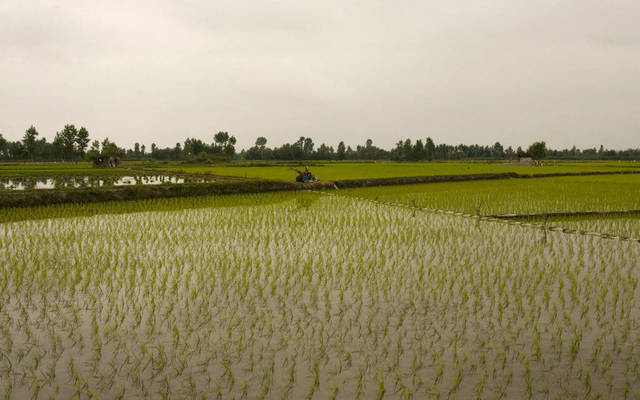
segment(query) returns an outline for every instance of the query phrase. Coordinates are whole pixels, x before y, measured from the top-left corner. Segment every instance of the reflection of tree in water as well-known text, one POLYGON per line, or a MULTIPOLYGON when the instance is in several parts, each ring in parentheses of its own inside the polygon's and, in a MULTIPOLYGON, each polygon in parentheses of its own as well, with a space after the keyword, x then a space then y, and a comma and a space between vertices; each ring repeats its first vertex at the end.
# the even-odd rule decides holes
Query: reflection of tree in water
POLYGON ((60 189, 64 188, 64 181, 62 178, 58 177, 53 179, 53 185, 55 189, 60 189))
POLYGON ((75 187, 84 188, 88 187, 89 185, 89 178, 87 177, 78 177, 76 180, 75 187))
POLYGON ((114 186, 114 185, 116 182, 117 178, 115 178, 111 176, 105 176, 103 179, 103 186, 114 186))
POLYGON ((206 183, 216 181, 212 177, 204 176, 176 175, 138 175, 124 176, 102 175, 91 175, 87 176, 69 175, 71 176, 25 177, 0 177, 0 190, 22 190, 45 189, 86 188, 112 187, 122 185, 174 184, 189 183, 206 183))
POLYGON ((22 182, 24 190, 30 190, 35 188, 37 181, 36 179, 28 178, 24 178, 23 182, 22 182))
POLYGON ((101 177, 97 176, 92 176, 88 177, 88 185, 91 187, 99 187, 101 183, 101 177))
POLYGON ((44 178, 41 177, 36 179, 36 186, 39 188, 48 188, 52 185, 52 181, 54 181, 54 179, 44 178))

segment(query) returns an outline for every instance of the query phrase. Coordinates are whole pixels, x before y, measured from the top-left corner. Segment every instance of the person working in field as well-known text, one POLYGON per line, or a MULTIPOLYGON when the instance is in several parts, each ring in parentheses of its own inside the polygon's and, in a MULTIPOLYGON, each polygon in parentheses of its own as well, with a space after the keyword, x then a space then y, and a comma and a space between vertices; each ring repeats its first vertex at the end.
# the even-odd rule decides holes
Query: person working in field
POLYGON ((313 175, 309 170, 309 166, 305 166, 305 168, 304 172, 298 170, 293 168, 289 168, 291 169, 297 172, 298 172, 298 176, 296 177, 296 181, 298 182, 307 183, 312 181, 316 181, 319 180, 315 177, 313 175))

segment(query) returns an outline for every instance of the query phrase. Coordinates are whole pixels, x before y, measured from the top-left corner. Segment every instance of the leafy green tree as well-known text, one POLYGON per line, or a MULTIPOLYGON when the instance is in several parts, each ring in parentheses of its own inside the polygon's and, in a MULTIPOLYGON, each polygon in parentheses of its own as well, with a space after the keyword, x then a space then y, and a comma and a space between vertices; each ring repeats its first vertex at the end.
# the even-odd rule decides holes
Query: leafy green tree
POLYGON ((425 145, 425 156, 428 161, 431 161, 435 155, 436 147, 433 141, 430 137, 427 137, 425 145))
POLYGON ((223 150, 225 154, 232 157, 235 153, 235 145, 237 141, 235 137, 234 136, 230 136, 224 146, 223 150))
POLYGON ((32 124, 25 132, 22 143, 25 155, 33 160, 36 154, 36 137, 39 135, 36 129, 32 124))
POLYGON ((100 150, 100 143, 96 138, 91 144, 91 148, 87 151, 86 156, 89 159, 93 159, 100 156, 101 155, 100 150))
POLYGON ((107 138, 105 138, 102 143, 102 148, 101 155, 104 157, 123 157, 125 154, 125 150, 120 148, 113 142, 112 142, 107 138))
POLYGON ((4 138, 2 134, 0 134, 0 156, 4 157, 2 158, 8 157, 8 143, 6 139, 4 138))
POLYGON ((88 130, 84 127, 80 127, 80 128, 77 132, 75 139, 75 146, 77 154, 84 158, 87 147, 90 141, 89 136, 88 130))
POLYGON ((198 154, 206 152, 207 146, 202 140, 195 138, 187 138, 184 143, 183 152, 186 157, 193 157, 198 155, 198 154))
POLYGON ((68 124, 64 126, 62 131, 56 133, 56 136, 54 140, 54 146, 56 149, 56 154, 64 159, 72 159, 75 153, 76 138, 77 134, 77 130, 74 125, 68 124))
POLYGON ((220 131, 214 135, 214 143, 217 148, 222 149, 227 143, 229 139, 229 133, 224 131, 220 131))
POLYGON ((546 157, 547 152, 546 143, 543 141, 538 141, 530 145, 528 149, 528 153, 535 159, 538 160, 546 157))
POLYGON ((213 149, 215 153, 223 152, 227 155, 232 157, 235 153, 235 149, 236 139, 234 136, 230 136, 226 131, 220 131, 214 135, 214 144, 213 149))
POLYGON ((510 145, 505 152, 505 154, 506 158, 511 159, 513 158, 515 153, 512 147, 510 145))
POLYGON ((413 148, 412 157, 413 160, 420 160, 424 159, 425 155, 425 149, 423 143, 421 139, 418 139, 415 144, 413 148))
POLYGON ((403 144, 402 147, 402 159, 406 160, 411 158, 412 157, 412 153, 413 147, 411 141, 411 139, 406 139, 403 144))
POLYGON ((64 150, 64 142, 63 137, 61 132, 57 132, 52 143, 54 150, 55 157, 60 158, 64 158, 65 151, 64 150))
POLYGON ((339 160, 344 160, 346 155, 345 153, 346 153, 345 143, 342 141, 338 144, 337 151, 337 156, 339 160))
POLYGON ((492 153, 494 157, 499 158, 504 158, 504 149, 502 145, 498 142, 496 142, 493 147, 492 149, 492 153))
POLYGON ((20 159, 24 157, 25 153, 23 144, 19 141, 14 141, 16 142, 11 142, 10 141, 8 150, 9 152, 9 157, 13 158, 14 159, 20 159))
POLYGON ((303 151, 306 159, 310 159, 313 152, 314 144, 312 139, 310 138, 305 138, 303 144, 303 151))
POLYGON ((267 140, 266 138, 261 136, 256 139, 255 145, 261 149, 264 149, 265 145, 266 147, 267 140))

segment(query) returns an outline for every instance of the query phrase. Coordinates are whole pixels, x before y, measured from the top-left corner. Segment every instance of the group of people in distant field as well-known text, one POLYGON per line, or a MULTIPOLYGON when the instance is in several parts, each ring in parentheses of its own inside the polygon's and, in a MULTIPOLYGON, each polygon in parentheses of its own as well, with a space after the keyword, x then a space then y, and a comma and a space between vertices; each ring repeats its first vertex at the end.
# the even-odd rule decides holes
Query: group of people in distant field
POLYGON ((93 160, 93 166, 96 167, 107 167, 111 168, 118 167, 121 160, 117 157, 108 157, 98 156, 100 157, 95 157, 93 160))

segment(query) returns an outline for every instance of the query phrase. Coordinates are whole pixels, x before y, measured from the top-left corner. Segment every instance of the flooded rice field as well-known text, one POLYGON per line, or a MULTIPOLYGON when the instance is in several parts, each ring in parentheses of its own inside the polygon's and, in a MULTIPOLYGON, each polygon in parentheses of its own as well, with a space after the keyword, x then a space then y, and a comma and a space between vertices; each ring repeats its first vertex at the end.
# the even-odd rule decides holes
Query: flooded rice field
POLYGON ((214 182, 213 178, 209 177, 182 175, 178 176, 164 175, 132 175, 130 176, 66 176, 44 177, 20 177, 0 178, 0 190, 28 190, 51 189, 80 188, 115 187, 119 186, 142 185, 177 184, 188 183, 201 183, 214 182))
POLYGON ((489 223, 342 198, 308 194, 315 197, 260 205, 259 196, 249 197, 256 205, 54 219, 0 224, 0 243, 12 243, 0 255, 0 391, 10 398, 193 398, 248 399, 505 398, 624 398, 640 393, 640 245, 632 243, 552 232, 545 234, 518 226, 489 223))

